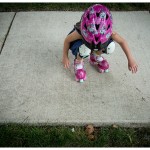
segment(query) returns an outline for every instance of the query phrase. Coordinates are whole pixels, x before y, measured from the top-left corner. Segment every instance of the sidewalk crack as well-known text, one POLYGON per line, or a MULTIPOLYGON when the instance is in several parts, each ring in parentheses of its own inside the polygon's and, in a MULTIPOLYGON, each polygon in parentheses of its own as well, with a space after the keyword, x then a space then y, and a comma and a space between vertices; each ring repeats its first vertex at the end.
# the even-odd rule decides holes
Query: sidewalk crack
POLYGON ((8 36, 11 28, 14 20, 17 12, 15 12, 15 13, 12 20, 10 24, 7 32, 5 37, 4 41, 0 50, 0 56, 2 52, 2 51, 8 36))

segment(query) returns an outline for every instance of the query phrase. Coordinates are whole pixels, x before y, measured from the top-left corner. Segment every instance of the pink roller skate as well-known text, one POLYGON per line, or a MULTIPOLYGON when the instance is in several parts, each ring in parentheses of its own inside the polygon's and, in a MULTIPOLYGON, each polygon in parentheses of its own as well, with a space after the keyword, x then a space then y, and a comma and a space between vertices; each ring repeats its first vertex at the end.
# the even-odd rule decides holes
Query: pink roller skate
POLYGON ((94 56, 94 54, 92 54, 91 53, 90 58, 89 60, 90 64, 95 65, 99 66, 98 67, 99 72, 101 73, 105 72, 109 72, 108 67, 109 69, 109 65, 107 61, 107 60, 100 56, 94 56))
POLYGON ((84 62, 80 62, 77 60, 75 60, 74 63, 75 79, 75 80, 80 82, 81 83, 86 80, 86 72, 84 68, 84 62))

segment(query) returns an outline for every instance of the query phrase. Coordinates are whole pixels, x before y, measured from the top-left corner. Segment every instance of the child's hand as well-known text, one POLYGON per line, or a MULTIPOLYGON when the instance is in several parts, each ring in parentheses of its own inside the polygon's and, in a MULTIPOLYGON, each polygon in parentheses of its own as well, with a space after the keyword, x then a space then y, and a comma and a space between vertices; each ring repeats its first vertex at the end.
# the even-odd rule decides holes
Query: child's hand
POLYGON ((135 60, 133 58, 129 60, 128 63, 128 67, 131 72, 132 70, 132 73, 136 73, 138 69, 138 66, 135 60))
POLYGON ((63 57, 62 64, 63 62, 64 68, 67 68, 65 69, 69 68, 70 64, 69 58, 67 57, 63 57))

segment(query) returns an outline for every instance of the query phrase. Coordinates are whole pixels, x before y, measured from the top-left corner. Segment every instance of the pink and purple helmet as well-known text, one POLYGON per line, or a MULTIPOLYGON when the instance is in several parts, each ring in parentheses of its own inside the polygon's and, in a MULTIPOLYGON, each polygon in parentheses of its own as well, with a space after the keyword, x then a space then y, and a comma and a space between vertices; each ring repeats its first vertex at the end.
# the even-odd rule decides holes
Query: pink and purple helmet
POLYGON ((81 21, 81 33, 85 41, 89 43, 90 44, 94 44, 95 46, 101 44, 101 45, 105 43, 110 39, 112 32, 112 16, 108 8, 100 4, 95 4, 87 9, 82 16, 81 21))

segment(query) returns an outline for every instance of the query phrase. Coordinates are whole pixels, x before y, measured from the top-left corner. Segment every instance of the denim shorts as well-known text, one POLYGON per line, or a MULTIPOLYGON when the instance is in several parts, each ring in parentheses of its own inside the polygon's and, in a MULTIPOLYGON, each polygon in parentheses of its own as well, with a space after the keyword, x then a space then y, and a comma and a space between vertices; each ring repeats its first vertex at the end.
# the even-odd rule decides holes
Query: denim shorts
MULTIPOLYGON (((69 48, 72 52, 72 53, 76 58, 79 51, 79 47, 83 44, 83 41, 80 39, 73 41, 70 43, 70 47, 69 48)), ((68 35, 75 31, 75 28, 74 28, 68 35)))

